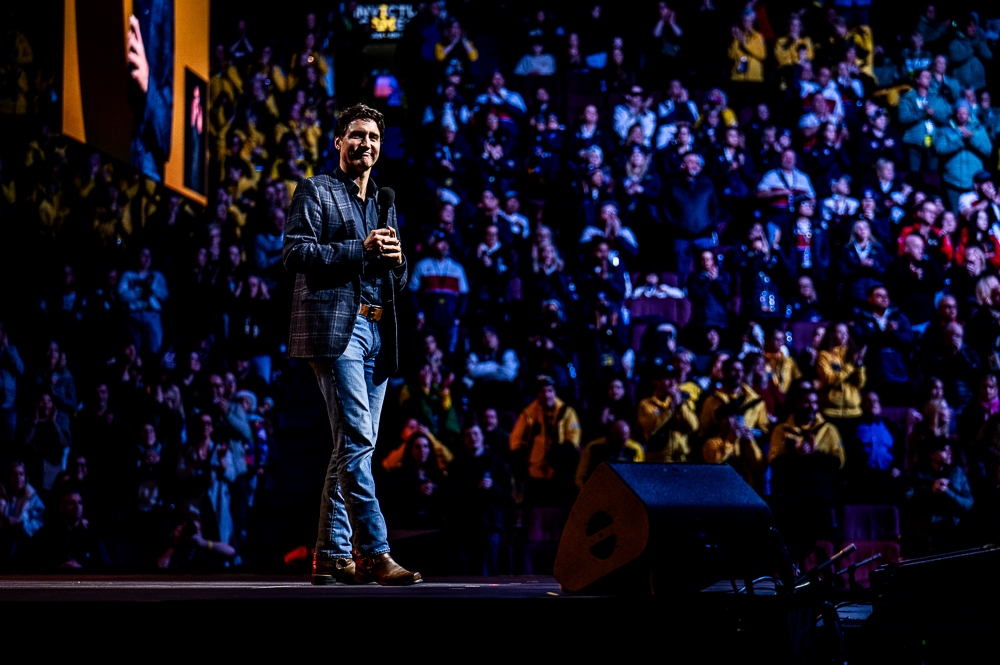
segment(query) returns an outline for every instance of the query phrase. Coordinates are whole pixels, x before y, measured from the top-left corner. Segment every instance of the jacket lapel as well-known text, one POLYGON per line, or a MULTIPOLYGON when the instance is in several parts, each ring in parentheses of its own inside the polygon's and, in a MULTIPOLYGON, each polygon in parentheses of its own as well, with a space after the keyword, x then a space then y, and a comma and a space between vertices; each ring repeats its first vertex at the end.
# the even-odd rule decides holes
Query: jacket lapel
POLYGON ((355 218, 353 206, 349 199, 349 195, 343 183, 333 177, 330 177, 331 190, 334 202, 340 215, 350 230, 353 238, 358 239, 362 239, 366 236, 362 231, 359 220, 355 218))

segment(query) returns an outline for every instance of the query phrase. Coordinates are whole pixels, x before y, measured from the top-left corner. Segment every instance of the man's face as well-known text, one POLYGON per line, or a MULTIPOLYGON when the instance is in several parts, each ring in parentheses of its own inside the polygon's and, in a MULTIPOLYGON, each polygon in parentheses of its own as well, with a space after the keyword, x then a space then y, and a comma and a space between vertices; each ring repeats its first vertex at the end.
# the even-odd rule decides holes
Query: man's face
POLYGON ((443 258, 448 256, 450 249, 448 241, 444 239, 440 239, 433 246, 436 254, 438 258, 443 258))
POLYGON ((541 388, 539 396, 540 400, 544 406, 550 409, 555 407, 556 403, 557 395, 555 387, 546 385, 541 388))
POLYGON ((630 106, 637 109, 637 108, 641 107, 644 101, 644 96, 642 88, 634 86, 626 96, 626 99, 630 106))
POLYGON ((919 74, 916 80, 917 85, 924 88, 928 88, 930 85, 932 77, 931 72, 927 70, 922 70, 919 74))
POLYGON ((73 526, 79 523, 83 516, 83 501, 81 495, 75 492, 71 492, 62 498, 59 505, 60 514, 66 524, 73 526))
POLYGON ((969 120, 970 115, 968 106, 962 105, 957 107, 955 111, 955 119, 957 124, 961 125, 965 125, 969 120))
POLYGON ((911 259, 917 261, 922 260, 924 247, 923 239, 917 235, 909 235, 904 242, 904 253, 911 259))
POLYGON ((625 397, 625 389, 623 383, 619 380, 613 380, 609 387, 609 395, 612 400, 619 401, 625 397))
POLYGON ((817 83, 821 88, 825 87, 829 84, 831 77, 831 72, 829 68, 825 67, 821 67, 817 73, 817 83))
POLYGON ((24 467, 20 465, 16 465, 11 469, 10 480, 10 490, 18 493, 26 487, 27 481, 26 473, 24 467))
POLYGON ((887 290, 883 288, 877 288, 871 293, 870 300, 873 306, 883 310, 888 308, 890 303, 889 295, 887 290))
POLYGON ((816 296, 814 285, 810 277, 801 277, 798 282, 799 295, 808 300, 812 300, 816 296))
POLYGON ((794 151, 790 150, 787 150, 782 153, 781 160, 781 166, 784 171, 792 171, 796 166, 796 156, 794 151))
POLYGON ((501 90, 505 85, 505 80, 503 76, 500 72, 495 72, 492 77, 491 80, 492 87, 496 90, 501 90))
POLYGON ((463 438, 464 445, 469 453, 474 457, 481 455, 484 450, 484 436, 482 430, 477 426, 472 426, 465 431, 463 438))
POLYGON ((595 246, 593 255, 597 262, 602 263, 608 259, 609 253, 609 247, 607 243, 600 242, 595 246))
POLYGON ((688 153, 684 158, 683 163, 683 168, 688 177, 693 178, 699 175, 702 169, 700 158, 696 155, 688 153))
POLYGON ((377 125, 374 121, 365 119, 356 119, 349 124, 343 136, 335 138, 335 147, 340 154, 340 167, 349 174, 360 174, 371 169, 379 157, 381 141, 381 136, 377 125))
POLYGON ((882 415, 882 408, 880 398, 877 393, 871 392, 864 398, 862 406, 865 412, 875 417, 878 417, 882 415))
POLYGON ((800 416, 804 420, 810 421, 814 419, 819 410, 819 402, 817 394, 812 391, 808 391, 802 398, 798 406, 798 412, 800 416))
POLYGON ((734 361, 728 365, 724 370, 724 379, 729 386, 736 386, 743 382, 744 378, 744 367, 742 362, 738 361, 734 361))
POLYGON ((628 424, 624 420, 619 420, 612 424, 608 436, 608 441, 613 444, 620 445, 624 445, 630 437, 630 429, 628 424))
POLYGON ((499 426, 499 418, 496 409, 490 408, 483 411, 483 424, 487 430, 492 430, 499 426))
POLYGON ((956 321, 958 313, 957 301, 952 296, 944 296, 939 303, 939 313, 944 321, 956 321))
POLYGON ((210 383, 213 399, 220 399, 224 397, 225 391, 225 383, 223 379, 220 375, 213 374, 210 378, 210 383))
POLYGON ((766 350, 772 353, 777 352, 785 343, 785 334, 780 330, 775 330, 768 339, 766 350))

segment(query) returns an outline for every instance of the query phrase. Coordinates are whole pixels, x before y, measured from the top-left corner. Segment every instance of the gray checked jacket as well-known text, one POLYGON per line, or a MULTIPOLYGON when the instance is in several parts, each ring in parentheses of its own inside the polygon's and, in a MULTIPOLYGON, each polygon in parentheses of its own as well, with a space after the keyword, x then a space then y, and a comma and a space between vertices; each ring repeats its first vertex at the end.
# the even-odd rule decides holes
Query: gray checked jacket
MULTIPOLYGON (((290 324, 289 357, 308 359, 335 359, 344 352, 351 337, 361 302, 361 278, 365 271, 376 268, 365 258, 363 243, 365 236, 363 221, 356 218, 354 206, 343 183, 329 175, 320 175, 300 181, 290 204, 283 244, 283 262, 286 269, 295 275, 290 324)), ((386 307, 378 327, 382 342, 381 359, 390 374, 398 370, 399 362, 396 296, 404 290, 408 275, 405 255, 403 263, 391 269, 383 280, 382 305, 386 307)), ((398 232, 395 206, 389 209, 388 224, 398 232)))

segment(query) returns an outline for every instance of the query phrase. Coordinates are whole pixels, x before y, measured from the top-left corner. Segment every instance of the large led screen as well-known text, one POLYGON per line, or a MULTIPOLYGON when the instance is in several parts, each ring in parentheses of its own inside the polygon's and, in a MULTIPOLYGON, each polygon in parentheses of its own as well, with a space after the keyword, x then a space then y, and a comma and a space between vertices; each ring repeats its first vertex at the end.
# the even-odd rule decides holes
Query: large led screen
POLYGON ((209 74, 209 2, 205 0, 65 0, 63 106, 63 133, 140 169, 145 175, 200 202, 205 203, 207 163, 207 85, 209 74))

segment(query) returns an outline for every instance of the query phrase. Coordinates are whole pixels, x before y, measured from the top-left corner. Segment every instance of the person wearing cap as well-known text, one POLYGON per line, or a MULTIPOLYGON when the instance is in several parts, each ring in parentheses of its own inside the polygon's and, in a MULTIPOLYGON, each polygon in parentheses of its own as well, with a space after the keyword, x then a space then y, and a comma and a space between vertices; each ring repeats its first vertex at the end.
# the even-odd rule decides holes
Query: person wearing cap
POLYGON ((621 140, 625 140, 632 126, 638 124, 642 129, 644 144, 649 145, 656 131, 657 121, 656 113, 651 109, 652 97, 646 94, 642 86, 634 84, 625 95, 625 104, 616 105, 613 112, 613 129, 621 140))
POLYGON ((974 175, 983 169, 985 160, 993 158, 993 146, 985 129, 974 116, 968 103, 962 99, 955 106, 954 117, 946 126, 942 127, 934 147, 942 162, 942 176, 949 209, 954 212, 958 212, 960 195, 972 189, 974 175))
POLYGON ((964 221, 971 222, 979 212, 985 210, 989 217, 991 226, 989 230, 1000 238, 1000 196, 989 172, 985 170, 979 170, 973 176, 973 190, 960 195, 958 201, 958 212, 964 221))
POLYGON ((296 276, 291 308, 289 356, 309 361, 325 400, 333 436, 332 450, 321 499, 319 527, 312 568, 313 584, 378 582, 387 585, 407 585, 421 582, 421 574, 405 570, 392 559, 385 522, 376 495, 371 465, 388 377, 399 369, 396 301, 407 284, 408 266, 400 244, 395 209, 388 189, 379 191, 369 175, 380 154, 385 124, 381 112, 360 104, 341 111, 333 147, 340 153, 336 171, 299 182, 293 197, 286 226, 283 256, 286 269, 296 276))
POLYGON ((931 72, 927 70, 921 70, 914 80, 914 87, 901 98, 898 110, 898 119, 903 128, 903 140, 909 171, 937 172, 938 167, 938 158, 934 148, 938 128, 948 122, 951 110, 946 100, 939 96, 930 92, 931 72))
POLYGON ((569 507, 575 495, 575 472, 578 464, 581 436, 580 421, 574 408, 558 397, 554 379, 546 374, 536 378, 537 396, 519 415, 510 435, 510 450, 514 460, 512 469, 516 478, 524 480, 524 503, 530 507, 569 507))
POLYGON ((651 380, 653 393, 639 402, 636 419, 646 446, 646 460, 652 462, 686 462, 691 452, 689 438, 699 427, 698 417, 695 411, 695 401, 680 385, 680 369, 674 365, 665 365, 653 370, 651 380))

